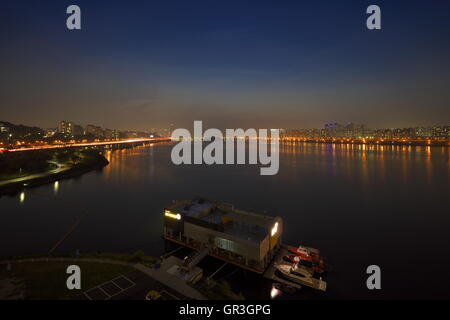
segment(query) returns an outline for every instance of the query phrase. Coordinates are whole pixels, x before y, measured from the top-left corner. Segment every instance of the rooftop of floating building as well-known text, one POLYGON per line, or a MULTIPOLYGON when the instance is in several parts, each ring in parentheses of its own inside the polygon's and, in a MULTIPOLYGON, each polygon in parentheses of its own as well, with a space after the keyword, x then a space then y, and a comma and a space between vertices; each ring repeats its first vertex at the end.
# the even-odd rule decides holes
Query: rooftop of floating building
POLYGON ((229 210, 225 209, 218 203, 204 199, 195 199, 191 201, 182 202, 171 207, 170 210, 174 211, 183 215, 187 216, 211 223, 224 225, 224 233, 249 241, 254 241, 259 242, 265 238, 270 230, 273 226, 275 218, 273 217, 237 210, 229 210))

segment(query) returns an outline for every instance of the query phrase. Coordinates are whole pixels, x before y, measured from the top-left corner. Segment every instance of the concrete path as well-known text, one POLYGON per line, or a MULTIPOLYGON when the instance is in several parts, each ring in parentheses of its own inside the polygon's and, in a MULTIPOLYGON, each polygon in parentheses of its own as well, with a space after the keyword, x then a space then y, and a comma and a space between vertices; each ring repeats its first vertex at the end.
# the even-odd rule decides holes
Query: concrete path
POLYGON ((0 182, 0 186, 2 186, 13 183, 21 182, 25 182, 29 180, 37 179, 38 178, 42 178, 65 171, 71 168, 71 166, 66 165, 62 165, 58 163, 54 162, 49 162, 57 165, 57 168, 52 170, 40 173, 32 174, 22 177, 14 179, 5 180, 0 182))

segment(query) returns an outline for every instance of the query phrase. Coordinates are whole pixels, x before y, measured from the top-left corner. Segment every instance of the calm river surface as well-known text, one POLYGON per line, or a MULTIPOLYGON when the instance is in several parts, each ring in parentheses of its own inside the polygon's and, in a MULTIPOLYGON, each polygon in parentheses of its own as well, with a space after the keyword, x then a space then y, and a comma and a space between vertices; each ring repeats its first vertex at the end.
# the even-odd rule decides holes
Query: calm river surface
POLYGON ((72 179, 26 191, 23 197, 1 197, 0 202, 0 256, 37 253, 46 253, 67 231, 80 215, 84 217, 78 227, 58 250, 64 252, 85 251, 117 252, 142 250, 152 255, 160 255, 164 249, 162 238, 162 208, 174 200, 186 199, 198 195, 231 203, 240 209, 282 216, 285 224, 283 243, 293 245, 304 244, 320 249, 334 268, 328 279, 329 290, 324 296, 330 298, 450 298, 450 172, 449 147, 423 147, 302 144, 280 146, 280 172, 274 176, 259 176, 259 166, 174 166, 170 159, 171 144, 161 144, 107 153, 110 165, 101 170, 72 179), (382 290, 375 292, 366 290, 366 267, 372 264, 380 265, 382 273, 382 290))

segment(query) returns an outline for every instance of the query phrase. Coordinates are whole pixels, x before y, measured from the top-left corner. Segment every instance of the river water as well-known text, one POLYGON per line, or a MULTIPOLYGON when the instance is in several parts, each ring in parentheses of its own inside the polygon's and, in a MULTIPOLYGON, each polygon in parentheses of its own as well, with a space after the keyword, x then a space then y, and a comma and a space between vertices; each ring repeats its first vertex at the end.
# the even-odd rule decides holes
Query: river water
POLYGON ((106 153, 111 164, 102 170, 89 173, 79 177, 25 191, 23 195, 0 198, 0 256, 39 253, 45 253, 58 242, 78 219, 82 218, 76 229, 56 250, 61 252, 88 251, 115 252, 131 252, 140 249, 151 255, 160 255, 164 249, 162 238, 162 208, 176 200, 186 199, 198 195, 230 203, 241 209, 281 216, 285 224, 283 242, 292 245, 302 244, 319 248, 333 267, 328 282, 327 298, 450 298, 450 230, 449 147, 374 146, 301 143, 280 146, 280 172, 274 176, 259 176, 259 166, 243 165, 211 166, 173 165, 170 159, 171 144, 160 144, 106 153), (373 264, 380 266, 382 274, 382 290, 368 291, 366 285, 366 267, 373 264))

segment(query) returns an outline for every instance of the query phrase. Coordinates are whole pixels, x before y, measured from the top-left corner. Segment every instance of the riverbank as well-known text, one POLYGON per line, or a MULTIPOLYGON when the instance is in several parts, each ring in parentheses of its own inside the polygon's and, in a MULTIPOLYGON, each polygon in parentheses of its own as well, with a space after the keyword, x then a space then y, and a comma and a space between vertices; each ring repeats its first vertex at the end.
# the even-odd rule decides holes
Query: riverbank
MULTIPOLYGON (((4 288, 0 292, 0 299, 5 300, 57 300, 80 299, 81 294, 79 290, 68 290, 66 284, 68 275, 66 271, 68 266, 74 263, 70 261, 50 261, 29 261, 14 263, 11 264, 11 271, 8 271, 4 268, 0 268, 0 287, 4 288)), ((131 266, 119 264, 85 261, 78 261, 75 263, 79 266, 83 273, 81 280, 81 288, 84 289, 92 288, 100 284, 126 273, 130 272, 134 270, 131 266)))
POLYGON ((448 140, 385 140, 369 139, 329 138, 316 138, 318 139, 308 138, 284 137, 280 139, 280 144, 310 143, 331 144, 341 145, 344 144, 360 145, 383 146, 422 146, 429 147, 433 146, 450 147, 450 141, 448 140))
MULTIPOLYGON (((177 293, 184 298, 199 300, 208 300, 205 296, 197 290, 187 284, 182 280, 168 273, 164 263, 156 265, 159 259, 149 257, 138 251, 133 254, 83 254, 78 257, 56 257, 52 256, 20 259, 16 258, 7 260, 0 260, 0 284, 8 285, 10 289, 5 293, 15 299, 78 299, 80 292, 76 295, 68 291, 65 285, 67 277, 66 269, 68 265, 77 264, 83 271, 82 282, 83 290, 87 290, 132 270, 139 272, 150 279, 177 293)), ((142 284, 134 283, 139 286, 143 284, 142 291, 137 297, 142 300, 150 288, 147 288, 146 281, 141 279, 142 284)), ((136 293, 130 293, 128 298, 136 297, 136 293)))
POLYGON ((95 170, 101 169, 109 164, 108 160, 101 154, 97 152, 90 152, 88 153, 83 153, 79 158, 66 161, 61 165, 58 161, 57 169, 31 174, 28 177, 24 176, 17 179, 13 179, 4 181, 0 185, 0 196, 5 195, 13 195, 18 193, 27 188, 31 188, 46 184, 65 179, 68 179, 95 170))
POLYGON ((134 265, 139 264, 151 268, 158 259, 147 256, 142 252, 138 251, 132 254, 98 253, 88 253, 80 254, 79 258, 75 258, 73 254, 61 254, 52 256, 46 255, 32 255, 0 258, 0 287, 3 288, 0 292, 0 299, 9 299, 13 300, 22 299, 40 300, 55 299, 80 299, 80 292, 76 290, 75 291, 67 290, 66 283, 67 275, 66 270, 69 265, 75 264, 79 266, 83 273, 82 284, 83 291, 87 290, 121 275, 131 272, 135 270, 134 265))

